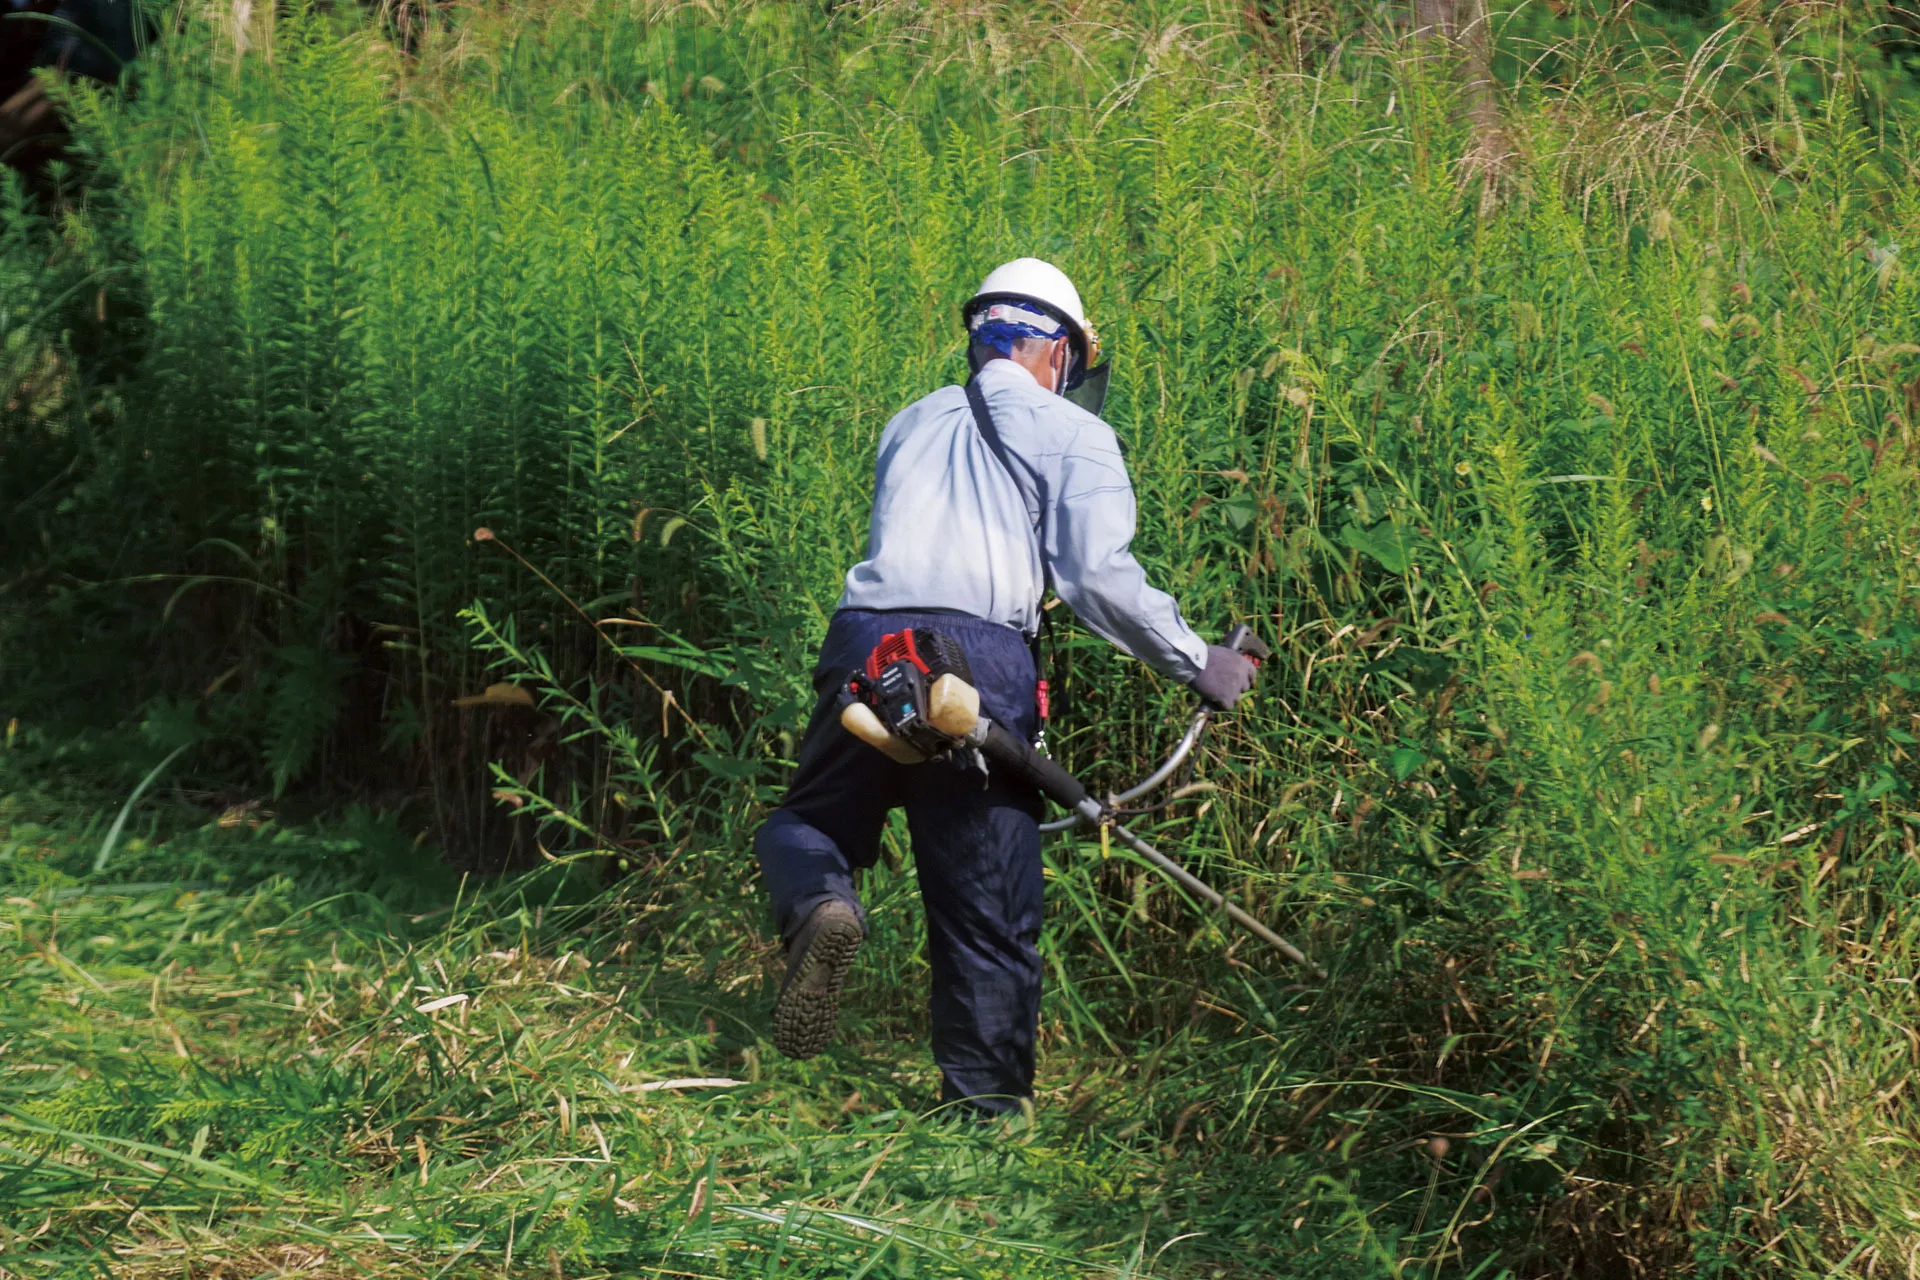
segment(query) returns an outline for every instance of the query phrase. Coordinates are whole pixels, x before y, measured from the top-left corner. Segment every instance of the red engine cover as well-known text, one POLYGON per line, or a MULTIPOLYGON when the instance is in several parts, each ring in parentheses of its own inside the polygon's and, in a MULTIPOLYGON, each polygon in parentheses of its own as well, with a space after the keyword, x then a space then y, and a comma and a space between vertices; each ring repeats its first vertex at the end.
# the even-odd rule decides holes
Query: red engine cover
POLYGON ((882 671, 895 663, 903 660, 912 662, 922 673, 930 674, 930 667, 920 654, 916 645, 913 631, 909 629, 896 633, 886 634, 868 657, 865 669, 868 679, 877 681, 882 671))

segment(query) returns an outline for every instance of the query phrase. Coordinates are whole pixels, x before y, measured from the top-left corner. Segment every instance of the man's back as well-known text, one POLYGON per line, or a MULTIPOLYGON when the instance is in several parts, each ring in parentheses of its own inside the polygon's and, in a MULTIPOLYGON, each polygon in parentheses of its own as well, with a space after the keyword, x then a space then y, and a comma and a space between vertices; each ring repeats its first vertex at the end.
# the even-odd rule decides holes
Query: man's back
POLYGON ((881 440, 867 558, 848 573, 840 607, 875 610, 930 608, 953 610, 1032 633, 1038 625, 1040 600, 1048 581, 1088 627, 1174 678, 1191 681, 1206 661, 1206 646, 1181 618, 1172 598, 1150 587, 1128 548, 1136 526, 1133 495, 1115 435, 1102 420, 1038 385, 1029 373, 1009 360, 992 360, 976 375, 1014 474, 996 458, 975 421, 963 387, 944 387, 905 409, 890 422, 881 440))

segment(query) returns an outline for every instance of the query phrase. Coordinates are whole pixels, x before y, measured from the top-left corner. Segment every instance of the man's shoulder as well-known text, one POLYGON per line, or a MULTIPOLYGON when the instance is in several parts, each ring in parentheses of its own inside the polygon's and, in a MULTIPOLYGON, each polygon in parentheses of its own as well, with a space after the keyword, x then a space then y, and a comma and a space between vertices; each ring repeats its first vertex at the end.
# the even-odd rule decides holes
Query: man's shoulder
POLYGON ((1034 411, 1036 418, 1057 441, 1062 451, 1080 454, 1118 454, 1120 450, 1117 434, 1105 420, 1066 398, 1047 392, 1036 387, 1034 393, 1037 399, 1034 411))
POLYGON ((966 397, 964 387, 957 385, 947 385, 939 388, 904 407, 895 416, 890 426, 903 426, 950 414, 965 407, 966 397))
POLYGON ((965 395, 963 387, 949 386, 938 389, 903 407, 889 420, 882 434, 881 445, 883 449, 909 435, 918 434, 921 429, 951 418, 956 410, 965 411, 965 395))
POLYGON ((1096 447, 1112 447, 1116 440, 1113 430, 1105 421, 1069 400, 1045 389, 1021 371, 1018 376, 998 378, 991 390, 991 402, 997 410, 1002 406, 1016 409, 1028 417, 1033 427, 1058 441, 1062 448, 1076 442, 1096 447))

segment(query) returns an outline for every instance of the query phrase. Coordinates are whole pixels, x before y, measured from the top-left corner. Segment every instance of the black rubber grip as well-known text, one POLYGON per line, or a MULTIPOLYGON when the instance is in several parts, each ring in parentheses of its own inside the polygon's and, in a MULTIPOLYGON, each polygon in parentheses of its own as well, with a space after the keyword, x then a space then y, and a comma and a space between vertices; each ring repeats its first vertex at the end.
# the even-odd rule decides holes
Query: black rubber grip
POLYGON ((1050 759, 1042 755, 995 723, 991 726, 981 749, 989 759, 1012 770, 1040 789, 1044 794, 1065 808, 1074 809, 1087 797, 1087 791, 1079 781, 1050 759))

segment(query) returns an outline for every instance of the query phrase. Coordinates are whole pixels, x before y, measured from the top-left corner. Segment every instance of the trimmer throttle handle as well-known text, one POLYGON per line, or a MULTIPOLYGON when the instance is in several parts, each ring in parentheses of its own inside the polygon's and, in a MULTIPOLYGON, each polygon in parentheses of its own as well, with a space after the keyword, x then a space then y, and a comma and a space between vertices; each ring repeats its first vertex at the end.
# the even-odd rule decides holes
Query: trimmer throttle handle
POLYGON ((1245 655, 1257 663, 1271 658, 1272 654, 1271 648, 1244 624, 1236 624, 1222 640, 1223 646, 1245 655))
POLYGON ((1059 765, 1010 733, 998 723, 992 723, 979 749, 993 762, 1005 766, 1037 787, 1058 804, 1070 810, 1078 808, 1088 795, 1084 786, 1059 765))

